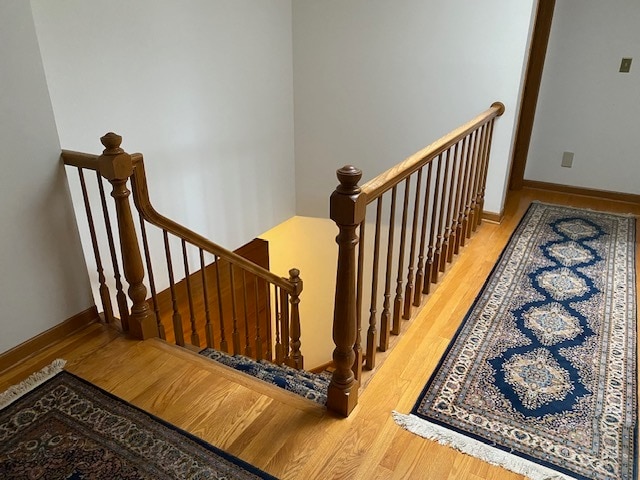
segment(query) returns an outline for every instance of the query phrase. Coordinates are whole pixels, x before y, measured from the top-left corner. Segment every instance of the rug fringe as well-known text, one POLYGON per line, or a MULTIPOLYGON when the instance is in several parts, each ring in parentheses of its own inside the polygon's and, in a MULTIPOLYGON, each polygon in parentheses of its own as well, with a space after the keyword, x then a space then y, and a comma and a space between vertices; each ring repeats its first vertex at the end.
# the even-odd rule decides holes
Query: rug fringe
POLYGON ((26 379, 20 383, 12 386, 0 394, 0 409, 4 408, 12 403, 24 395, 60 372, 66 364, 66 360, 60 359, 56 359, 49 365, 39 371, 32 374, 26 379))
POLYGON ((417 435, 437 442, 442 445, 449 446, 461 452, 480 459, 494 465, 500 466, 515 473, 523 475, 532 480, 576 480, 571 477, 515 455, 456 432, 432 423, 413 415, 404 415, 393 410, 392 414, 396 423, 405 429, 417 435))

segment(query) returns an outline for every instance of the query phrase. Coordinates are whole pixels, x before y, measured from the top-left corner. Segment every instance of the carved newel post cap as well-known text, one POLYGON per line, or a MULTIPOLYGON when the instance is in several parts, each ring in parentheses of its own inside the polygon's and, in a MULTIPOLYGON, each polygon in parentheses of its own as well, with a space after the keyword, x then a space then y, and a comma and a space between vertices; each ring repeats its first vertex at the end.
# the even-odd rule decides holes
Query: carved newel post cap
POLYGON ((109 132, 99 139, 105 148, 102 154, 109 155, 116 155, 120 153, 124 153, 124 150, 120 146, 122 142, 122 137, 113 132, 109 132))
POLYGON ((110 181, 117 180, 126 180, 133 172, 132 157, 119 147, 122 141, 122 137, 110 131, 100 139, 105 148, 102 155, 98 158, 99 166, 99 170, 101 175, 110 181))
POLYGON ((360 188, 357 185, 362 176, 362 171, 352 165, 347 165, 337 170, 336 174, 340 184, 336 189, 338 192, 350 194, 355 194, 360 192, 360 188))
POLYGON ((289 273, 291 278, 294 279, 299 277, 300 273, 299 269, 295 268, 293 268, 289 270, 289 273))

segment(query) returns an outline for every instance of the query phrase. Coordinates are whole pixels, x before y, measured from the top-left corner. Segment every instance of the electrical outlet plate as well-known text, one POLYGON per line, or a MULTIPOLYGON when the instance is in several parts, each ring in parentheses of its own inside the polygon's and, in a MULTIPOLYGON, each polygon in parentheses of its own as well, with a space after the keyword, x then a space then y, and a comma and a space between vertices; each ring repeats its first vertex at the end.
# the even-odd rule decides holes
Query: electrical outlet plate
POLYGON ((632 58, 622 58, 622 59, 619 71, 621 73, 629 73, 632 61, 632 58))
POLYGON ((561 165, 563 167, 571 168, 573 160, 574 154, 573 152, 564 152, 563 155, 561 165))

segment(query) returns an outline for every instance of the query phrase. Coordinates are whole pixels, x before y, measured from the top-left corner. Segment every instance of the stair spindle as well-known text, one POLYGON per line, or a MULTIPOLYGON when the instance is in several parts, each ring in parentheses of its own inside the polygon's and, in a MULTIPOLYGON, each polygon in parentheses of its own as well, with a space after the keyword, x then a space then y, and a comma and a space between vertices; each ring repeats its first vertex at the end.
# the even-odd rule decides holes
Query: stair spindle
POLYGON ((377 318, 377 301, 378 295, 377 290, 378 286, 380 239, 382 208, 382 195, 376 200, 376 219, 372 273, 372 282, 370 304, 370 308, 369 325, 367 335, 367 345, 365 355, 365 369, 372 370, 375 366, 376 353, 378 341, 377 318))
POLYGON ((460 248, 465 245, 465 236, 464 232, 465 224, 465 205, 468 188, 470 160, 471 140, 471 133, 464 138, 464 167, 462 177, 462 188, 460 198, 460 203, 458 213, 458 218, 456 234, 455 253, 459 253, 460 248))
POLYGON ((383 307, 381 316, 380 339, 379 349, 383 352, 387 350, 389 346, 390 335, 391 331, 391 322, 390 299, 391 280, 393 257, 393 249, 395 225, 395 214, 396 202, 397 186, 392 187, 390 215, 387 248, 387 258, 385 280, 385 285, 383 307))
POLYGON ((472 187, 471 193, 470 208, 469 220, 467 234, 467 238, 470 238, 472 233, 475 231, 475 225, 477 225, 477 196, 480 174, 481 152, 484 140, 484 124, 478 128, 474 156, 474 165, 472 187))
POLYGON ((172 319, 175 341, 177 345, 181 346, 185 345, 182 321, 182 317, 179 311, 176 291, 174 277, 171 253, 167 230, 163 230, 163 235, 167 267, 168 271, 169 285, 172 304, 172 310, 173 312, 172 319))
POLYGON ((267 332, 266 353, 266 358, 269 362, 273 360, 273 347, 272 343, 273 335, 272 331, 271 300, 271 287, 269 282, 265 281, 264 283, 265 287, 265 297, 266 301, 265 316, 265 323, 267 332))
POLYGON ((457 144, 448 150, 447 162, 445 165, 445 171, 446 187, 443 191, 444 195, 446 191, 447 200, 444 221, 444 228, 441 226, 442 240, 440 251, 439 271, 444 273, 448 257, 449 236, 451 231, 451 226, 450 224, 451 216, 453 191, 456 159, 457 155, 457 144), (451 166, 451 171, 449 176, 446 177, 447 167, 451 166), (453 147, 453 154, 451 152, 453 147))
MULTIPOLYGON (((439 155, 437 159, 438 163, 434 196, 434 200, 431 218, 430 236, 429 243, 429 248, 427 260, 427 270, 428 274, 423 286, 423 293, 428 294, 429 292, 431 283, 437 283, 438 279, 439 252, 438 251, 441 239, 440 230, 442 226, 442 218, 444 209, 443 200, 443 196, 439 195, 441 182, 444 190, 444 184, 446 177, 446 172, 442 182, 440 175, 443 156, 439 155)), ((448 160, 449 151, 447 151, 447 158, 448 160)))
POLYGON ((184 270, 187 290, 188 303, 190 319, 191 333, 191 344, 198 347, 200 346, 199 335, 197 331, 194 307, 193 304, 193 297, 191 285, 190 271, 189 269, 186 242, 183 238, 181 242, 182 246, 182 250, 184 270))
POLYGON ((112 228, 107 205, 102 178, 100 172, 96 171, 97 182, 103 215, 109 250, 112 262, 114 277, 116 288, 116 301, 122 325, 123 331, 128 331, 129 319, 129 308, 121 279, 112 228))
POLYGON ((431 275, 427 272, 425 277, 424 270, 429 267, 425 263, 425 257, 426 235, 428 220, 430 200, 431 201, 430 192, 432 181, 432 169, 434 161, 430 161, 427 167, 427 178, 425 188, 425 198, 423 208, 423 212, 421 228, 421 236, 419 250, 418 263, 416 277, 415 290, 413 304, 416 308, 421 305, 423 286, 425 279, 428 283, 431 275))
POLYGON ((204 252, 202 248, 199 248, 200 265, 201 269, 201 278, 203 290, 203 300, 205 312, 205 338, 207 347, 214 348, 214 337, 213 326, 211 320, 209 300, 208 287, 207 272, 205 263, 204 252))
POLYGON ((282 324, 282 316, 280 306, 280 298, 281 298, 278 287, 274 285, 274 297, 275 313, 276 345, 275 345, 276 363, 280 366, 284 361, 284 348, 281 340, 282 324))
POLYGON ((449 197, 447 229, 446 236, 446 262, 450 264, 453 260, 453 256, 455 248, 455 233, 457 226, 457 213, 461 171, 461 165, 462 147, 460 142, 455 144, 452 168, 452 174, 449 197))
POLYGON ((407 280, 405 290, 403 314, 402 316, 404 320, 409 320, 411 316, 411 304, 413 296, 413 290, 415 250, 418 232, 418 223, 422 178, 424 167, 421 167, 418 171, 416 183, 416 192, 414 198, 413 217, 412 221, 410 247, 408 266, 407 280))
POLYGON ((234 270, 233 264, 229 263, 229 270, 231 291, 232 313, 232 336, 233 354, 237 355, 241 353, 240 339, 238 327, 237 309, 236 302, 236 286, 234 270))
MULTIPOLYGON (((220 334, 221 338, 220 343, 220 350, 226 353, 229 353, 229 347, 225 332, 225 326, 221 288, 220 265, 220 258, 216 255, 214 255, 214 259, 216 279, 216 286, 218 305, 218 311, 220 327, 220 334)), ((233 284, 231 284, 231 288, 233 291, 233 284)))
POLYGON ((280 288, 281 323, 282 333, 281 332, 283 351, 283 363, 289 364, 290 358, 290 325, 289 304, 289 300, 287 292, 280 288))
POLYGON ((261 331, 259 311, 259 280, 257 276, 253 276, 254 280, 255 306, 255 314, 256 336, 255 340, 256 356, 255 358, 259 361, 263 359, 263 348, 261 335, 261 331))
POLYGON ((484 201, 485 197, 486 183, 488 171, 488 165, 491 151, 493 132, 495 118, 489 122, 489 130, 486 151, 483 164, 483 170, 481 184, 481 190, 479 203, 479 207, 478 224, 482 223, 482 216, 484 209, 484 201))
MULTIPOLYGON (((363 281, 364 259, 364 240, 358 243, 358 250, 356 290, 356 318, 357 322, 356 341, 354 345, 354 351, 355 359, 353 369, 356 380, 361 378, 363 366, 363 353, 361 344, 362 314, 362 295, 363 281)), ((359 238, 364 239, 365 231, 365 221, 362 221, 359 227, 359 238)))
POLYGON ((166 340, 166 334, 164 325, 161 318, 157 296, 155 282, 155 278, 153 272, 145 223, 144 219, 140 213, 139 215, 139 223, 142 236, 144 253, 151 293, 151 298, 158 328, 159 336, 161 339, 166 340))
POLYGON ((477 167, 477 154, 479 142, 479 128, 472 132, 473 138, 471 145, 470 164, 468 195, 465 205, 465 214, 463 227, 464 237, 469 240, 471 234, 471 226, 473 219, 473 209, 474 187, 475 174, 477 167))
POLYGON ((242 269, 242 280, 243 302, 244 320, 245 342, 245 348, 244 355, 248 357, 252 357, 252 349, 250 343, 249 323, 248 310, 247 290, 246 277, 246 271, 242 269))
POLYGON ((399 254, 398 259, 396 285, 396 294, 394 299, 393 318, 391 333, 399 336, 401 328, 401 324, 400 319, 402 314, 403 302, 403 280, 404 274, 403 270, 405 253, 406 233, 406 228, 408 212, 408 208, 411 186, 411 175, 405 180, 404 191, 404 197, 402 211, 399 254))
POLYGON ((83 168, 78 168, 79 179, 83 195, 84 204, 94 255, 96 262, 96 267, 98 275, 99 289, 100 296, 106 323, 111 324, 114 320, 111 298, 104 273, 102 262, 97 239, 94 222, 83 172, 83 168))

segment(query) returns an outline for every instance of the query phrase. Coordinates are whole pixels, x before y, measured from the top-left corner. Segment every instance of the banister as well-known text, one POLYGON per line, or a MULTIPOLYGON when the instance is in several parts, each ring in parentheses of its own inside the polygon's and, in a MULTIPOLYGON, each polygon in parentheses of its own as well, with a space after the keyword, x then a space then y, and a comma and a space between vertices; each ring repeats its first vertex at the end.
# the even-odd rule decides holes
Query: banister
MULTIPOLYGON (((131 156, 135 173, 131 176, 133 198, 135 205, 146 221, 177 236, 206 251, 234 264, 255 275, 264 279, 290 293, 295 293, 298 287, 287 279, 279 276, 233 252, 228 250, 157 212, 151 204, 149 197, 143 158, 142 154, 134 152, 131 156)), ((93 170, 99 170, 98 162, 99 156, 91 154, 67 150, 62 150, 62 159, 66 165, 93 170)))
POLYGON ((443 272, 463 243, 463 236, 468 236, 475 230, 482 211, 494 119, 503 114, 506 106, 496 101, 489 109, 361 186, 362 171, 350 164, 336 171, 339 183, 330 198, 330 217, 339 228, 336 285, 334 303, 333 336, 335 347, 333 355, 334 370, 328 390, 327 409, 346 417, 357 406, 359 382, 352 373, 360 370, 362 364, 354 365, 357 351, 361 348, 358 332, 361 309, 358 300, 361 290, 364 243, 358 228, 365 225, 367 206, 375 200, 377 204, 372 270, 371 302, 365 368, 374 368, 376 351, 389 348, 389 334, 398 335, 401 329, 400 315, 404 274, 405 246, 410 195, 415 195, 406 294, 403 318, 410 319, 411 304, 419 308, 423 295, 429 294, 430 283, 437 283, 439 272, 443 272), (383 195, 389 191, 390 197, 386 259, 383 311, 377 318, 380 236, 383 195), (393 328, 390 328, 391 284, 394 256, 397 262, 396 293, 393 307, 393 328), (401 222, 396 225, 395 216, 398 185, 405 180, 401 222), (415 295, 411 296, 417 234, 421 236, 418 256, 415 295), (399 230, 400 245, 396 254, 394 244, 396 226, 399 230), (424 194, 422 222, 418 220, 422 190, 424 194), (426 185, 421 189, 421 180, 425 166, 427 170, 426 185), (416 172, 416 188, 412 190, 412 176, 416 172), (356 262, 356 248, 359 244, 358 258, 356 262), (435 169, 435 181, 431 180, 435 169))
POLYGON ((466 123, 410 156, 400 163, 392 167, 361 186, 362 195, 366 197, 367 204, 371 203, 380 196, 404 180, 434 158, 448 149, 481 125, 504 113, 505 107, 502 102, 494 102, 491 107, 466 123))

